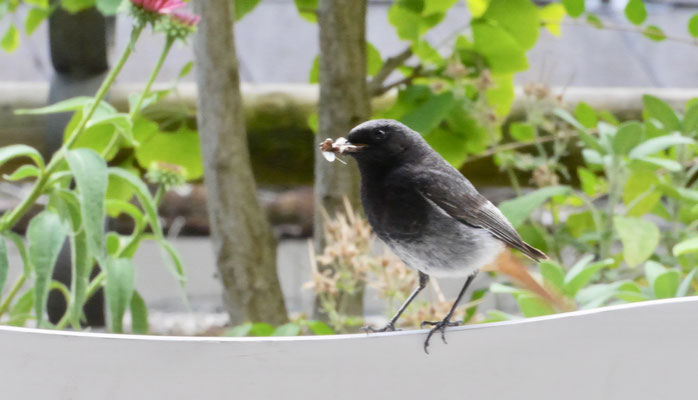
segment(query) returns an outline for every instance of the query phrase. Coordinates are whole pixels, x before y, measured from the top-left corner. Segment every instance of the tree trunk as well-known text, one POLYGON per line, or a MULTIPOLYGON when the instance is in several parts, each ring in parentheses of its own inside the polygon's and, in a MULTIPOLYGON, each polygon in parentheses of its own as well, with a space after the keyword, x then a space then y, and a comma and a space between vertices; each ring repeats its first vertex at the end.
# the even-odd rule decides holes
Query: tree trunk
POLYGON ((198 99, 198 110, 197 115, 203 161, 212 240, 224 289, 224 299, 233 324, 248 321, 261 321, 280 325, 288 320, 276 269, 276 244, 268 222, 256 196, 256 185, 253 177, 248 150, 242 101, 240 93, 238 65, 234 40, 232 6, 231 0, 199 0, 195 2, 195 10, 201 17, 194 44, 197 71, 198 99))
MULTIPOLYGON (((370 99, 367 88, 365 24, 366 12, 366 0, 320 0, 318 10, 320 45, 319 75, 320 81, 319 116, 319 131, 316 137, 316 146, 326 138, 336 138, 347 135, 351 128, 370 118, 370 99)), ((347 197, 354 207, 359 207, 359 179, 357 165, 346 156, 349 165, 327 162, 316 149, 315 156, 315 211, 314 234, 316 248, 320 250, 324 247, 323 226, 323 209, 331 216, 344 211, 343 198, 347 197)), ((350 299, 341 299, 341 310, 352 315, 362 315, 362 290, 350 299)))

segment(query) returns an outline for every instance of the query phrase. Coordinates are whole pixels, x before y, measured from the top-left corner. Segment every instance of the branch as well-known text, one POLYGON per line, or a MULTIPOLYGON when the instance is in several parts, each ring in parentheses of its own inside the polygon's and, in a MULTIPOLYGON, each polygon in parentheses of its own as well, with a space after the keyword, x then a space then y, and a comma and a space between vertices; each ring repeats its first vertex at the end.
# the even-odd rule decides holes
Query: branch
POLYGON ((400 53, 387 59, 383 64, 380 69, 368 83, 368 91, 371 96, 376 96, 386 92, 383 90, 383 84, 385 81, 393 71, 405 63, 413 54, 411 48, 409 47, 400 53))
MULTIPOLYGON (((602 29, 613 31, 633 33, 646 35, 647 33, 646 29, 627 26, 609 24, 605 21, 602 21, 602 25, 598 27, 585 22, 565 22, 559 21, 541 20, 541 26, 549 25, 572 26, 592 27, 596 29, 602 29)), ((698 40, 686 37, 668 35, 662 31, 664 39, 671 41, 693 45, 698 45, 698 40)))
POLYGON ((412 82, 416 78, 423 76, 422 71, 422 64, 418 64, 413 70, 409 76, 403 78, 389 84, 375 88, 373 88, 370 94, 374 97, 379 96, 387 92, 393 88, 404 84, 408 84, 412 82))

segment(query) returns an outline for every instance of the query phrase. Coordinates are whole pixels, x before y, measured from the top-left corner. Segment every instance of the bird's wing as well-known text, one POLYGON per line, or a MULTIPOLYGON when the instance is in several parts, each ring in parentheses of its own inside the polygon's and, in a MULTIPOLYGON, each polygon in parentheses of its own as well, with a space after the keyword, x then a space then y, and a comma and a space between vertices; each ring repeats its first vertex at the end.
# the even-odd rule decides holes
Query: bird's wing
POLYGON ((536 261, 547 258, 544 253, 523 241, 517 232, 501 211, 475 189, 470 182, 466 179, 455 169, 433 168, 418 173, 418 189, 425 198, 454 218, 467 225, 487 230, 495 237, 504 242, 509 246, 518 250, 536 261))

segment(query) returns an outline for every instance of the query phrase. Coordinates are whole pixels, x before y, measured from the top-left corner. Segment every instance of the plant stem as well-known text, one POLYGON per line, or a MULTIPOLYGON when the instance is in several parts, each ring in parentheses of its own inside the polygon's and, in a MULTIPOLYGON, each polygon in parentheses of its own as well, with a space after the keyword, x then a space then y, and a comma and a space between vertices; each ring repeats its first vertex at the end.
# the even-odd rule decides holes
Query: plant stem
POLYGON ((128 46, 124 50, 118 62, 106 77, 95 96, 95 101, 85 115, 83 116, 79 125, 65 144, 56 152, 27 197, 24 198, 17 207, 4 216, 0 225, 0 231, 4 231, 12 228, 25 213, 31 208, 43 191, 44 187, 64 156, 65 152, 73 144, 84 130, 89 120, 105 96, 133 50, 133 46, 140 35, 144 27, 142 24, 136 24, 131 33, 131 40, 128 46))
POLYGON ((2 316, 9 308, 14 298, 24 284, 26 280, 26 275, 22 274, 15 283, 12 287, 5 300, 0 305, 0 316, 2 316))
POLYGON ((134 106, 130 111, 130 117, 133 118, 140 110, 143 102, 150 92, 150 90, 164 63, 165 60, 175 41, 175 37, 171 36, 167 36, 166 42, 164 47, 156 64, 147 82, 145 87, 134 106))

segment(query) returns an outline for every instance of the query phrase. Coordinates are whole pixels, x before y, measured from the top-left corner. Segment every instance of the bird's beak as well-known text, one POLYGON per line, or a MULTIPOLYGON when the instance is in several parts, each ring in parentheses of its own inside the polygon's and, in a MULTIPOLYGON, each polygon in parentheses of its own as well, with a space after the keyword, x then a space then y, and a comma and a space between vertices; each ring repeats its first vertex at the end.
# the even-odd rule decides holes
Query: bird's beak
POLYGON ((355 144, 350 142, 346 142, 346 144, 343 150, 343 152, 352 153, 356 153, 361 151, 368 146, 364 144, 355 144))

